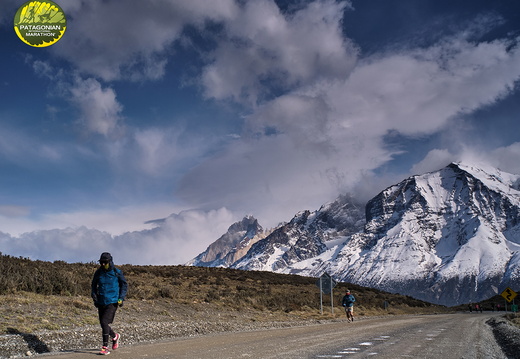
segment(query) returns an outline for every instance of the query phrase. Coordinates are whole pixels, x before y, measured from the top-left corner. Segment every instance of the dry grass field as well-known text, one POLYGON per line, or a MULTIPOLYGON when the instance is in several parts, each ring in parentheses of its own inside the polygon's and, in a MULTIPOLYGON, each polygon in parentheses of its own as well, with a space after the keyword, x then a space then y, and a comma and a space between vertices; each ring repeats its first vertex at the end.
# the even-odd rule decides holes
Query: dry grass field
MULTIPOLYGON (((190 318, 205 319, 214 315, 222 319, 250 321, 250 322, 320 320, 340 318, 345 315, 339 304, 346 288, 350 289, 356 297, 356 316, 369 316, 447 312, 448 308, 427 303, 405 296, 397 295, 345 283, 338 284, 333 293, 335 312, 331 314, 330 295, 323 295, 323 315, 320 311, 320 292, 315 284, 317 279, 292 275, 284 275, 267 272, 252 272, 228 269, 178 266, 146 266, 120 265, 129 283, 128 297, 118 316, 127 322, 186 320, 190 318), (383 308, 384 301, 388 301, 388 309, 383 308)), ((97 324, 96 312, 90 297, 90 281, 97 267, 97 263, 75 263, 34 261, 0 254, 0 329, 0 333, 30 333, 40 330, 63 330, 97 324)))

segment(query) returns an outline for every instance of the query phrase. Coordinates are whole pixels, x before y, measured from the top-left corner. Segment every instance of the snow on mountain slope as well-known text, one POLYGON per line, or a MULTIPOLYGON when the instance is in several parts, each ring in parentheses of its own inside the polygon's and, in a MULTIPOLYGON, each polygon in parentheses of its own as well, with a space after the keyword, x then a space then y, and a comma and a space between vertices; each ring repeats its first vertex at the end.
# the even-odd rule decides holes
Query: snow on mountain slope
POLYGON ((307 211, 300 212, 288 223, 277 228, 268 236, 254 245, 246 255, 231 266, 234 268, 252 270, 283 271, 288 266, 318 255, 326 251, 338 237, 348 235, 361 230, 364 222, 363 208, 350 197, 345 195, 313 212, 307 211))
POLYGON ((449 305, 478 301, 496 294, 500 287, 519 285, 519 253, 520 192, 514 187, 520 177, 498 171, 457 164, 452 164, 440 171, 412 177, 383 191, 366 205, 367 221, 364 231, 350 237, 341 248, 334 249, 337 253, 329 262, 315 261, 307 264, 307 271, 300 264, 284 271, 318 276, 320 271, 326 270, 339 279, 385 290, 409 295, 433 302, 449 305))
POLYGON ((506 173, 492 167, 472 164, 452 163, 441 170, 411 177, 384 190, 366 204, 365 215, 349 196, 343 196, 314 212, 306 211, 299 213, 288 223, 277 228, 270 234, 253 245, 246 254, 233 263, 231 267, 250 270, 264 270, 319 277, 325 270, 339 280, 408 295, 431 302, 448 305, 476 302, 499 293, 507 286, 520 290, 520 176, 506 173))

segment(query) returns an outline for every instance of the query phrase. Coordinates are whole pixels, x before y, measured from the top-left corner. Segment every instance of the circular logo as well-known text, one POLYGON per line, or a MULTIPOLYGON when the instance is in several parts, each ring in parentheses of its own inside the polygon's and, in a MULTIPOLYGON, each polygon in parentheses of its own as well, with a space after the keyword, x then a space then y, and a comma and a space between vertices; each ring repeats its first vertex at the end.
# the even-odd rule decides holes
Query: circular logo
POLYGON ((52 45, 61 39, 66 29, 66 18, 62 9, 55 3, 51 1, 29 1, 22 5, 15 14, 14 21, 14 29, 18 37, 26 44, 35 47, 44 47, 52 45))

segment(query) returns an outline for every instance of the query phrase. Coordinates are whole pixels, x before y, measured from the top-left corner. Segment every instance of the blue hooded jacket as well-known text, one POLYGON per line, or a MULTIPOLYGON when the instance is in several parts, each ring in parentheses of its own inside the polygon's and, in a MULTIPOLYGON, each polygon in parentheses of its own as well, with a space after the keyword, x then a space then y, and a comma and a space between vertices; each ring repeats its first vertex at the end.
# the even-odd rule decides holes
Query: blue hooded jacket
POLYGON ((124 300, 127 293, 127 282, 122 271, 114 266, 112 258, 109 253, 103 253, 101 258, 109 261, 109 269, 107 270, 102 267, 98 268, 95 273, 92 281, 91 290, 91 296, 97 306, 105 306, 111 304, 117 303, 119 299, 124 300))
POLYGON ((342 302, 343 307, 352 307, 355 301, 355 297, 351 294, 347 294, 343 297, 342 302))

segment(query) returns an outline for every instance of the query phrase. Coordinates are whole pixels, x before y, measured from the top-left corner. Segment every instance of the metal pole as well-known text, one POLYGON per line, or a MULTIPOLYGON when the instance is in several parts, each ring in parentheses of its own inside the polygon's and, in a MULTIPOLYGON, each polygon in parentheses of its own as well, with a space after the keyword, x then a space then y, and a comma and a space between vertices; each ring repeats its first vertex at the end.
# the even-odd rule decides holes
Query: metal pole
POLYGON ((322 288, 323 290, 322 283, 322 277, 320 277, 320 312, 322 316, 323 314, 323 293, 322 288))
POLYGON ((331 309, 332 315, 334 315, 333 298, 333 290, 332 281, 333 281, 331 277, 330 282, 330 288, 331 298, 330 296, 331 302, 331 309))

